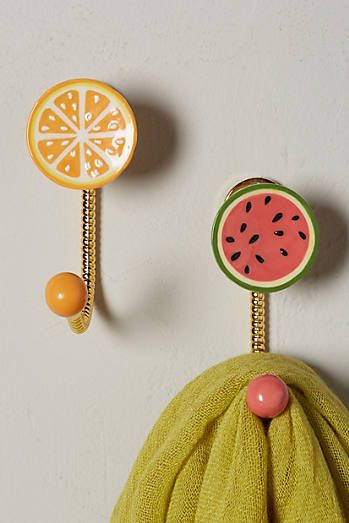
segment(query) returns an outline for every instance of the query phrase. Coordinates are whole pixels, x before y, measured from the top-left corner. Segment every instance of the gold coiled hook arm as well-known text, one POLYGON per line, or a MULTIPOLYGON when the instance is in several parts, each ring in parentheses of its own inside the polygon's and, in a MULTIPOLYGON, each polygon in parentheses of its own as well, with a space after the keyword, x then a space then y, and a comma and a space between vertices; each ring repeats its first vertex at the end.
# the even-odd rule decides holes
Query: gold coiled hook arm
POLYGON ((89 326, 91 320, 95 295, 96 275, 96 189, 91 190, 83 190, 81 197, 81 252, 82 256, 81 261, 81 276, 87 288, 87 301, 82 311, 77 315, 68 319, 71 330, 75 333, 80 334, 85 332, 89 326))
POLYGON ((267 297, 264 293, 255 291, 250 292, 250 304, 251 336, 250 349, 252 353, 266 352, 266 301, 267 297))

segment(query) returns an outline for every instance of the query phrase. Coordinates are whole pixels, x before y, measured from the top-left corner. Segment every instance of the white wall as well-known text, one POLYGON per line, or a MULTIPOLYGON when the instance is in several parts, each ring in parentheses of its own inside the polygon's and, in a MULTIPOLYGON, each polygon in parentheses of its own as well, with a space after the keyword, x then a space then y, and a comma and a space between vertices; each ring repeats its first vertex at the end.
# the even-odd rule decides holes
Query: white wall
POLYGON ((322 242, 319 258, 311 275, 291 289, 271 297, 271 350, 312 362, 348 404, 349 323, 348 318, 349 269, 348 257, 349 195, 349 3, 343 0, 186 1, 150 0, 11 1, 1 3, 1 79, 1 253, 0 498, 0 520, 12 523, 106 523, 122 486, 149 429, 172 396, 189 380, 214 363, 248 350, 248 293, 230 283, 216 267, 210 247, 210 226, 228 188, 245 176, 270 176, 295 189, 314 205, 320 223, 322 242), (93 323, 88 333, 79 337, 70 333, 66 323, 47 311, 42 292, 48 277, 63 270, 79 271, 79 193, 56 186, 39 173, 29 157, 25 142, 26 119, 36 98, 50 86, 69 77, 93 77, 112 84, 127 96, 138 117, 140 140, 133 166, 101 194, 101 273, 93 323))

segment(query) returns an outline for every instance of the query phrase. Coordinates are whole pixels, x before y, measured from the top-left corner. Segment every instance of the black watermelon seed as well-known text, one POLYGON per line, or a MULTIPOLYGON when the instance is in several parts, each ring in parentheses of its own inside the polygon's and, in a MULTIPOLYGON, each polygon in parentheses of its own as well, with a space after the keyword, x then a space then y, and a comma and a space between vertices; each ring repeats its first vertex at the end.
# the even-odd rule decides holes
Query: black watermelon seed
POLYGON ((234 261, 235 261, 240 257, 241 253, 239 250, 238 252, 236 252, 231 256, 231 260, 234 261))
POLYGON ((247 213, 251 210, 252 206, 251 202, 247 202, 246 207, 246 211, 247 213))
POLYGON ((273 217, 272 222, 274 223, 280 220, 283 216, 284 215, 280 212, 278 213, 273 217))
POLYGON ((249 274, 250 273, 250 269, 248 265, 246 265, 244 269, 245 274, 249 274))
POLYGON ((267 195, 269 196, 266 196, 264 202, 266 206, 271 200, 271 196, 267 195))
POLYGON ((240 228, 240 232, 244 232, 246 230, 247 226, 247 225, 246 223, 242 223, 240 228))
POLYGON ((299 220, 299 216, 298 215, 294 215, 291 219, 294 221, 295 221, 299 220))
POLYGON ((306 234, 304 232, 300 231, 298 233, 301 239, 305 240, 306 238, 306 234))
POLYGON ((274 233, 276 236, 280 236, 280 237, 284 235, 284 231, 280 230, 276 230, 278 231, 274 231, 274 233))
POLYGON ((260 263, 264 263, 264 258, 261 256, 257 254, 255 256, 256 260, 260 263))
POLYGON ((226 236, 226 241, 229 243, 233 243, 235 241, 233 237, 232 236, 228 236, 227 238, 226 236))
POLYGON ((284 256, 288 256, 288 253, 285 249, 281 248, 280 251, 280 253, 284 256))
POLYGON ((254 243, 259 239, 259 235, 257 234, 255 234, 250 238, 249 243, 249 244, 253 244, 254 243))

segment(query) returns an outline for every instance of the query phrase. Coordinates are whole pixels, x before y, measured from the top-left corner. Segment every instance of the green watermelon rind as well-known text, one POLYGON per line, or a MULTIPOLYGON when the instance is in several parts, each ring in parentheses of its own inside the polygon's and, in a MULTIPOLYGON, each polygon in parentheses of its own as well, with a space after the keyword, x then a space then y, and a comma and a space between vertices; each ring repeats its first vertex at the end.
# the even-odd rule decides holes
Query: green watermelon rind
POLYGON ((313 264, 319 248, 319 231, 317 222, 313 210, 305 200, 298 194, 289 188, 272 183, 262 183, 260 184, 254 184, 239 190, 228 198, 220 208, 215 218, 212 231, 211 241, 214 254, 217 264, 227 277, 242 287, 248 290, 269 293, 279 291, 289 287, 302 278, 310 269, 313 264), (267 287, 250 284, 241 280, 229 271, 223 262, 218 247, 218 233, 221 221, 225 211, 231 204, 235 200, 245 194, 250 193, 257 189, 263 189, 277 191, 288 194, 295 198, 300 203, 307 213, 313 226, 314 236, 314 245, 312 253, 303 269, 289 280, 274 287, 267 287))

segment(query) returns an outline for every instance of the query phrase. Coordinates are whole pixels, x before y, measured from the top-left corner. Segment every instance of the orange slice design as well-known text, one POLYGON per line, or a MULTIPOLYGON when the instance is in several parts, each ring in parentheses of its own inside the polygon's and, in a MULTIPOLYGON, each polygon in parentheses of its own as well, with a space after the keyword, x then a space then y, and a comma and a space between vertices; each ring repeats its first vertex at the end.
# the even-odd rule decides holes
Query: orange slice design
POLYGON ((74 133, 73 129, 67 125, 67 123, 61 119, 59 115, 49 108, 44 110, 40 118, 39 125, 39 130, 41 133, 70 134, 74 133))
POLYGON ((108 166, 101 156, 99 155, 93 150, 88 145, 84 144, 85 160, 85 169, 87 173, 90 177, 95 178, 99 176, 104 174, 108 170, 108 166))
POLYGON ((109 98, 108 98, 99 92, 95 91, 87 91, 86 95, 85 108, 84 119, 85 117, 85 128, 88 128, 108 106, 110 102, 109 98))
POLYGON ((112 131, 123 130, 127 127, 124 119, 119 109, 113 107, 108 113, 101 121, 97 122, 95 126, 90 129, 90 133, 108 132, 112 131))
POLYGON ((102 150, 106 155, 111 156, 118 156, 120 157, 123 151, 126 141, 124 137, 115 139, 111 137, 105 138, 90 138, 90 141, 102 150))
POLYGON ((80 127, 79 118, 79 95, 78 91, 72 89, 65 92, 59 96, 54 100, 55 105, 62 111, 69 120, 79 128, 80 127))
POLYGON ((38 149, 42 155, 46 160, 50 164, 56 160, 69 145, 71 145, 75 138, 66 139, 64 138, 62 139, 42 140, 38 142, 38 149))
POLYGON ((73 149, 66 154, 62 160, 58 163, 57 168, 58 171, 63 174, 70 177, 76 178, 80 176, 80 148, 78 143, 73 149))
POLYGON ((114 89, 96 80, 78 79, 61 83, 44 93, 35 106, 29 119, 27 137, 31 154, 36 164, 48 178, 63 186, 79 189, 95 189, 116 178, 127 166, 133 154, 137 137, 136 124, 132 110, 125 99, 114 89))

